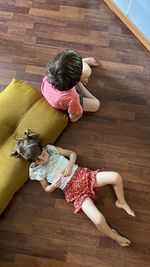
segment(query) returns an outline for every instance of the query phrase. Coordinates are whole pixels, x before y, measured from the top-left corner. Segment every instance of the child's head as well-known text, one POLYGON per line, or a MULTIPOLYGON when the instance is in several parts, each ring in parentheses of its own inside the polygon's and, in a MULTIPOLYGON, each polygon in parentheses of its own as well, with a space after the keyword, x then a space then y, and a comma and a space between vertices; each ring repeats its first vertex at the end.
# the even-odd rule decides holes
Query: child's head
POLYGON ((76 51, 72 49, 65 49, 54 58, 48 65, 48 81, 57 89, 61 91, 67 91, 74 87, 80 80, 80 79, 82 72, 82 59, 79 53, 76 51))
POLYGON ((27 129, 24 133, 24 137, 20 139, 17 140, 16 149, 14 152, 11 152, 10 156, 17 157, 21 157, 21 158, 26 160, 30 162, 34 161, 41 155, 43 150, 43 146, 39 139, 39 136, 31 132, 31 130, 27 129))

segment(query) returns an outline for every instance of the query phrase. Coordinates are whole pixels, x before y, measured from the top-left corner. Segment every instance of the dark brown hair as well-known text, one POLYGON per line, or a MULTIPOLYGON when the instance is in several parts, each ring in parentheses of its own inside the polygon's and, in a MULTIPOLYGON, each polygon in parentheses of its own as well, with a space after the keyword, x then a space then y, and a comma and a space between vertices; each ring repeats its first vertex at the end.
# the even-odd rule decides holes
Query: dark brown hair
POLYGON ((14 138, 17 140, 16 149, 16 150, 10 153, 10 156, 15 157, 19 157, 26 160, 30 162, 35 161, 36 158, 41 154, 43 150, 43 146, 40 140, 38 135, 30 131, 32 130, 28 129, 24 131, 24 137, 22 138, 14 138))
POLYGON ((48 69, 47 74, 49 84, 50 83, 58 90, 63 91, 67 91, 74 87, 80 80, 80 79, 82 72, 82 67, 83 67, 82 63, 82 59, 79 53, 76 51, 72 49, 65 49, 54 58, 48 65, 48 69))

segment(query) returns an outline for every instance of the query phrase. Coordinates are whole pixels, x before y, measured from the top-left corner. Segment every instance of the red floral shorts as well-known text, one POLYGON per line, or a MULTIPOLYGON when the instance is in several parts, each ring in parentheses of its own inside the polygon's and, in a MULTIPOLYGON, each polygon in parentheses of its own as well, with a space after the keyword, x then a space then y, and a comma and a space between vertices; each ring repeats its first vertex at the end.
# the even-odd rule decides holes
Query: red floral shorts
POLYGON ((96 198, 96 188, 94 188, 95 178, 96 180, 96 174, 101 170, 92 171, 87 168, 84 168, 78 167, 73 176, 66 186, 64 190, 64 194, 67 202, 72 203, 73 203, 74 207, 75 208, 74 213, 78 213, 82 208, 81 208, 83 200, 87 197, 89 197, 94 201, 96 198))

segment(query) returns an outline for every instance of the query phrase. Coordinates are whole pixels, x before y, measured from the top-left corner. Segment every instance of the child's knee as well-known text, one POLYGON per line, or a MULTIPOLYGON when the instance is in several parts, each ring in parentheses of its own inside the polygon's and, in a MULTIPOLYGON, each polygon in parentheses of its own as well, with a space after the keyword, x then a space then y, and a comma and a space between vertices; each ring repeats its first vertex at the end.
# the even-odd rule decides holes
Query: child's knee
POLYGON ((83 66, 82 70, 81 81, 86 82, 88 82, 88 80, 90 76, 92 71, 89 65, 85 62, 83 62, 83 66))
POLYGON ((106 221, 103 215, 102 214, 98 214, 100 215, 96 217, 94 223, 95 224, 97 228, 101 227, 106 221))
POLYGON ((95 99, 95 112, 97 112, 100 108, 100 101, 97 99, 95 99))
POLYGON ((122 178, 119 173, 115 172, 114 171, 115 179, 115 183, 118 184, 122 183, 122 178))

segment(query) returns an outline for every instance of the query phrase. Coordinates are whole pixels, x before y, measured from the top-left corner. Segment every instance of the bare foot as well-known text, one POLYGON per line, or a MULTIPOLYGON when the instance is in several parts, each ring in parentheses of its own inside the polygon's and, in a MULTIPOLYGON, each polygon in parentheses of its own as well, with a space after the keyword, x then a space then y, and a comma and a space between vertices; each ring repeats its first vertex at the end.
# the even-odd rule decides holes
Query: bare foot
POLYGON ((119 208, 120 208, 124 209, 127 213, 133 217, 135 217, 135 213, 129 206, 126 202, 123 204, 122 204, 117 200, 115 203, 115 205, 119 208))
POLYGON ((125 247, 130 245, 131 243, 132 242, 128 239, 118 234, 116 230, 112 229, 112 230, 115 234, 116 236, 115 241, 121 246, 125 247))
POLYGON ((100 65, 100 62, 98 61, 93 57, 88 57, 90 58, 83 58, 83 61, 87 63, 89 66, 96 67, 100 65))

